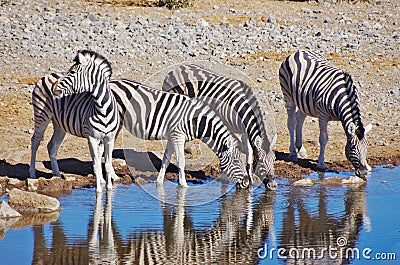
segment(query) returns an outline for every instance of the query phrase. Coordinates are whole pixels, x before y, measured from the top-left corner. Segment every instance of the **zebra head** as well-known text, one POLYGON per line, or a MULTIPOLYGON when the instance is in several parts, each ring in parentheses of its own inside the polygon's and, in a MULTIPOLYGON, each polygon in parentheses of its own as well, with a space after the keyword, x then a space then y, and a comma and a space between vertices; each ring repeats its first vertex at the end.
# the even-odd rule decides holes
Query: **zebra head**
POLYGON ((277 135, 278 134, 275 134, 272 139, 267 150, 270 150, 267 152, 263 149, 265 148, 261 148, 261 143, 259 147, 257 145, 257 152, 258 160, 254 160, 255 164, 253 167, 255 168, 254 173, 262 180, 265 185, 271 189, 277 188, 275 187, 274 174, 274 165, 275 159, 276 159, 274 150, 273 150, 276 143, 277 135))
POLYGON ((370 169, 370 168, 366 160, 368 140, 365 136, 366 133, 372 129, 372 125, 368 124, 365 128, 361 125, 357 126, 351 122, 348 127, 347 132, 347 143, 345 149, 345 154, 348 160, 351 162, 355 169, 356 176, 364 178, 370 169))
POLYGON ((109 81, 112 73, 112 69, 110 63, 101 55, 95 52, 88 50, 79 50, 74 60, 75 63, 61 79, 53 85, 53 93, 55 97, 60 97, 65 95, 69 95, 77 93, 92 92, 109 81))
POLYGON ((222 175, 226 175, 236 184, 238 188, 247 188, 249 185, 249 178, 245 176, 247 176, 244 164, 242 159, 240 153, 237 142, 232 136, 228 136, 228 139, 223 144, 219 153, 220 162, 220 166, 222 173, 222 175))

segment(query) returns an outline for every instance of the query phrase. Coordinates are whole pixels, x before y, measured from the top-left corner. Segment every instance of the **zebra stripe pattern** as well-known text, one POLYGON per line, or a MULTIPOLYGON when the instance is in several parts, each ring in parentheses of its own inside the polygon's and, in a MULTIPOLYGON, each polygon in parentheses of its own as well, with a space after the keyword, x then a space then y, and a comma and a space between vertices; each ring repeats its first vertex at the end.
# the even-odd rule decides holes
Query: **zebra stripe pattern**
MULTIPOLYGON (((201 102, 181 95, 176 95, 153 89, 129 80, 110 80, 109 86, 116 100, 121 120, 128 131, 137 137, 151 140, 172 138, 167 145, 167 149, 164 155, 163 162, 158 178, 158 183, 162 183, 164 175, 173 151, 179 153, 180 163, 180 185, 187 185, 184 176, 184 155, 183 146, 184 142, 196 138, 200 139, 204 142, 216 153, 220 160, 222 173, 228 176, 241 188, 248 187, 248 179, 243 177, 246 175, 243 163, 240 159, 240 155, 235 137, 233 137, 215 112, 201 102)), ((36 152, 43 134, 49 123, 52 119, 55 128, 59 128, 58 132, 67 132, 74 134, 80 127, 71 126, 68 122, 62 123, 62 130, 57 124, 65 119, 67 112, 75 121, 87 112, 86 108, 77 108, 77 106, 87 106, 91 100, 90 94, 86 92, 57 99, 53 99, 52 87, 54 87, 63 75, 53 73, 44 77, 36 84, 33 94, 33 102, 35 117, 35 132, 32 138, 32 146, 31 173, 35 171, 34 167, 36 158, 36 152), (65 111, 58 114, 62 105, 65 111), (57 114, 60 118, 54 118, 57 114)), ((56 162, 52 164, 53 171, 60 175, 56 159, 57 149, 63 138, 57 140, 57 144, 55 148, 53 137, 49 144, 49 156, 56 162)))
POLYGON ((102 56, 92 51, 84 50, 78 52, 74 60, 76 62, 64 76, 54 73, 44 77, 36 83, 32 97, 32 101, 34 109, 35 131, 31 143, 32 152, 30 170, 30 177, 35 179, 35 162, 37 149, 49 122, 53 121, 54 132, 48 147, 53 174, 61 177, 56 158, 57 151, 67 132, 75 136, 87 138, 93 162, 93 167, 96 178, 96 191, 101 193, 101 182, 103 182, 101 164, 101 157, 104 149, 107 181, 107 188, 112 189, 111 178, 118 179, 112 166, 112 152, 116 135, 119 128, 120 122, 116 101, 109 88, 108 84, 112 71, 109 62, 102 56))
POLYGON ((151 88, 139 83, 125 79, 111 81, 110 86, 116 98, 120 112, 124 117, 123 122, 124 126, 130 133, 139 138, 150 140, 157 140, 168 139, 167 145, 162 162, 162 166, 158 176, 157 183, 162 184, 166 168, 167 168, 173 152, 176 153, 177 161, 177 165, 179 169, 179 183, 184 186, 187 186, 184 173, 185 160, 184 159, 184 142, 196 139, 200 139, 215 152, 220 161, 220 166, 223 174, 227 175, 239 188, 243 188, 247 187, 249 183, 243 163, 240 158, 240 154, 235 137, 229 131, 217 114, 203 102, 182 95, 169 93, 156 89, 151 88))
POLYGON ((241 135, 242 144, 241 149, 246 154, 247 170, 249 176, 252 176, 253 172, 261 178, 267 187, 274 190, 276 187, 276 183, 274 179, 274 167, 275 155, 273 150, 276 140, 276 134, 270 143, 268 139, 259 105, 250 88, 244 82, 219 75, 208 70, 200 66, 192 64, 185 64, 177 67, 168 73, 163 82, 163 90, 186 95, 194 98, 198 98, 210 105, 220 116, 231 132, 236 133, 241 135))
POLYGON ((318 160, 318 168, 325 170, 324 157, 325 147, 328 141, 327 125, 330 120, 341 122, 347 137, 347 143, 345 149, 346 158, 353 164, 357 176, 364 176, 370 168, 366 161, 367 146, 368 144, 365 134, 372 128, 371 123, 364 128, 361 117, 358 89, 354 84, 351 76, 347 73, 330 64, 322 55, 312 51, 305 51, 301 50, 286 58, 281 65, 279 72, 280 83, 286 104, 288 119, 288 127, 290 134, 290 153, 289 158, 294 161, 297 161, 297 155, 305 157, 307 152, 302 144, 302 127, 306 116, 317 117, 319 121, 320 133, 319 139, 320 147, 320 152, 318 160))

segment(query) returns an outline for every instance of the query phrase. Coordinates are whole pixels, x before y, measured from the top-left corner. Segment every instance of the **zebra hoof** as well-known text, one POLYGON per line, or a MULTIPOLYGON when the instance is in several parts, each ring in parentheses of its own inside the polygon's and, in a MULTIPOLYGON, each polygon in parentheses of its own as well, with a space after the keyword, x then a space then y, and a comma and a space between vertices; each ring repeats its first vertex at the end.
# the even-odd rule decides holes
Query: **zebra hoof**
POLYGON ((321 172, 326 172, 330 170, 327 168, 328 167, 318 165, 317 168, 317 170, 321 172))
POLYGON ((100 179, 100 183, 101 185, 105 185, 106 183, 106 182, 102 176, 100 179))
POLYGON ((290 162, 291 161, 294 162, 298 162, 298 159, 297 154, 289 154, 288 158, 290 162))
POLYGON ((120 176, 119 178, 116 174, 112 174, 114 175, 111 175, 111 180, 112 178, 113 182, 119 182, 120 180, 120 176))
POLYGON ((302 158, 306 158, 307 157, 307 153, 304 147, 302 147, 298 152, 297 154, 302 158))

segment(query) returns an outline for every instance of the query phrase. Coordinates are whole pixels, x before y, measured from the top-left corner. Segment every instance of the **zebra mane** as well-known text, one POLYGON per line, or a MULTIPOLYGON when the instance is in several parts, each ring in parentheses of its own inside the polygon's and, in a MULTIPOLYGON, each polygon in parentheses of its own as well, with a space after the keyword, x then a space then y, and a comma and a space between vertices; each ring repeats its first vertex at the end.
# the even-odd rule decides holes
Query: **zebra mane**
POLYGON ((77 51, 77 54, 73 60, 75 63, 79 63, 79 59, 78 54, 79 53, 85 56, 89 56, 93 61, 97 60, 101 61, 101 63, 106 65, 107 70, 110 74, 111 77, 112 73, 112 70, 111 63, 102 55, 94 51, 86 49, 85 49, 77 51))
POLYGON ((359 99, 357 86, 353 85, 353 80, 350 74, 346 72, 343 71, 344 78, 345 82, 346 91, 349 99, 350 100, 351 110, 352 120, 354 123, 356 127, 356 131, 355 132, 357 136, 360 140, 364 138, 365 130, 363 124, 361 120, 361 114, 359 104, 359 99))

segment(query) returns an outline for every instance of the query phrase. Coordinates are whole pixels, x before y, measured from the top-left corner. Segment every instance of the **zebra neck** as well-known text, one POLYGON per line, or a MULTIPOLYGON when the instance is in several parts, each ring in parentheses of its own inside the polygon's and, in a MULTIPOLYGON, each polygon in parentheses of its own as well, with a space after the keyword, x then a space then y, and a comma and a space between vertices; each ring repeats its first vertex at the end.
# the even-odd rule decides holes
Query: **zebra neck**
POLYGON ((113 96, 109 87, 108 82, 104 81, 98 86, 94 89, 92 93, 92 97, 95 103, 95 112, 100 114, 104 116, 109 112, 113 105, 112 102, 112 98, 113 96))

